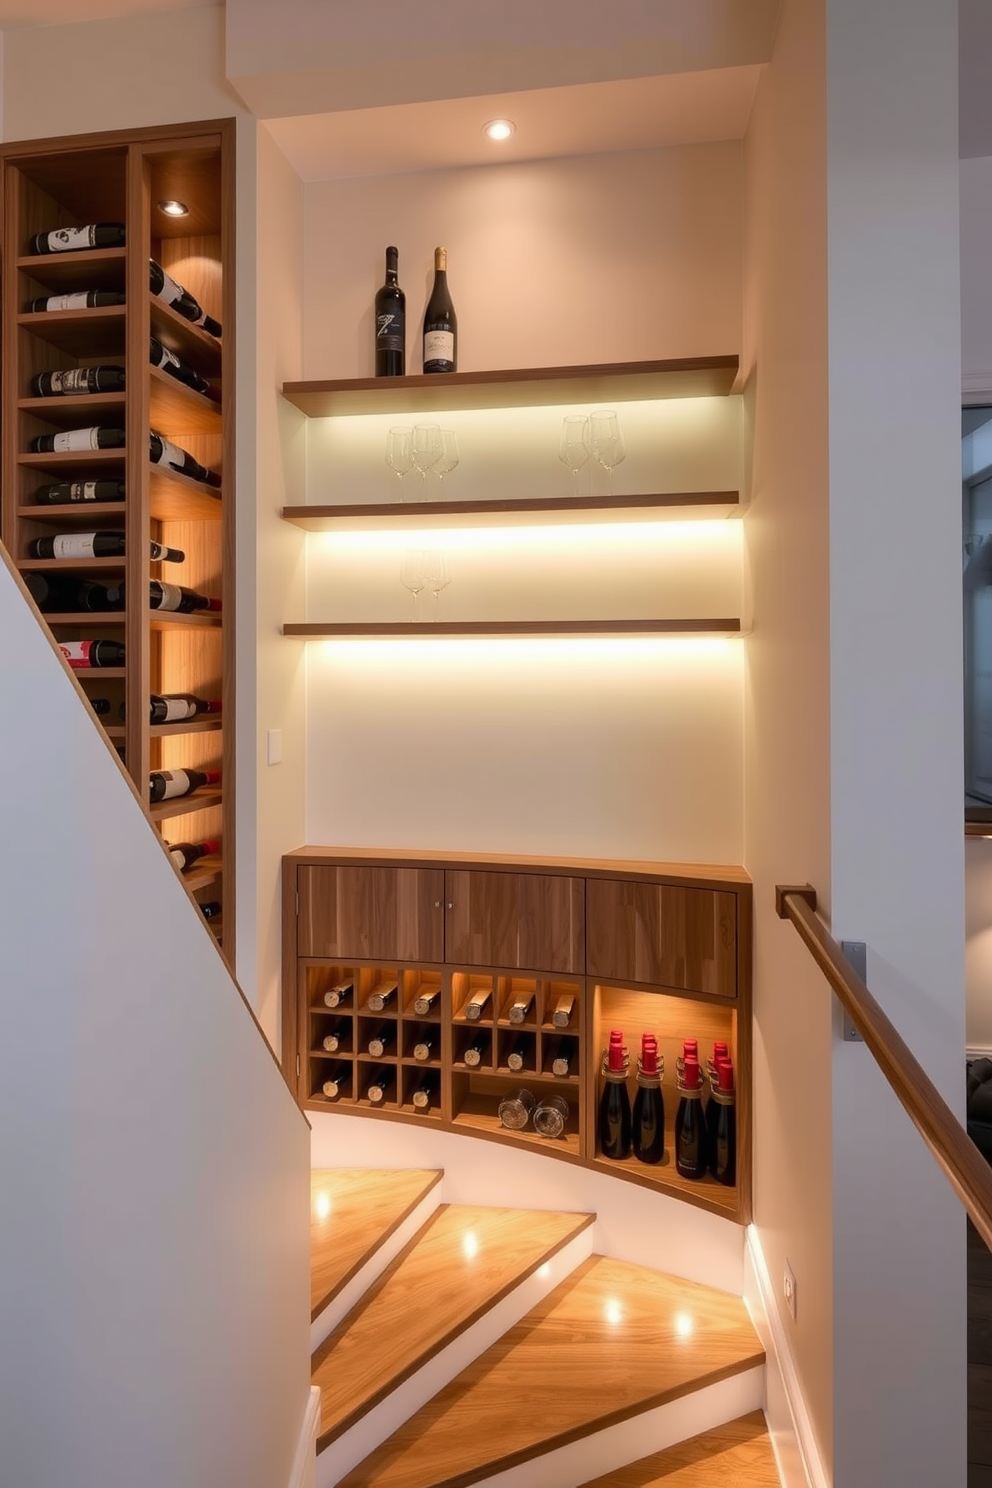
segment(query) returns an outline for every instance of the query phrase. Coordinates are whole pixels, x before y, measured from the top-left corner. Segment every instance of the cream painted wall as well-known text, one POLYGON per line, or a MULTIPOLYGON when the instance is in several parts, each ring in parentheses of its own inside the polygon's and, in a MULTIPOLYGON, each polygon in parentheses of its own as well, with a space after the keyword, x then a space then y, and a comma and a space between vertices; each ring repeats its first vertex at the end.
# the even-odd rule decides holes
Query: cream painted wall
POLYGON ((966 395, 982 394, 992 401, 992 298, 989 269, 992 240, 992 156, 960 161, 962 355, 963 389, 966 395))

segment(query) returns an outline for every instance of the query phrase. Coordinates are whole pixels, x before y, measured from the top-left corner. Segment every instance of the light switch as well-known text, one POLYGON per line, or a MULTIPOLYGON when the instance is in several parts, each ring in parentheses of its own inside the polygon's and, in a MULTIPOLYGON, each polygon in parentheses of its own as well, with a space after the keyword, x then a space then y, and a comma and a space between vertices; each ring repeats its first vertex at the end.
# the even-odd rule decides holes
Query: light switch
POLYGON ((283 738, 281 729, 267 730, 267 762, 270 766, 282 763, 282 750, 283 738))

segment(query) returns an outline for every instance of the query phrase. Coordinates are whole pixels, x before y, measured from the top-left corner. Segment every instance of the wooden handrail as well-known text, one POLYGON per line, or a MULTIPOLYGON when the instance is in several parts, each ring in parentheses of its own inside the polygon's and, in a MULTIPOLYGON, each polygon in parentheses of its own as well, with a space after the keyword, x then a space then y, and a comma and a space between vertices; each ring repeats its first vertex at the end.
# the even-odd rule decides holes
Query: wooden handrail
POLYGON ((816 892, 811 886, 776 886, 776 909, 779 917, 791 921, 857 1029, 903 1107, 964 1206, 987 1246, 992 1250, 992 1171, 954 1114, 816 912, 816 892))

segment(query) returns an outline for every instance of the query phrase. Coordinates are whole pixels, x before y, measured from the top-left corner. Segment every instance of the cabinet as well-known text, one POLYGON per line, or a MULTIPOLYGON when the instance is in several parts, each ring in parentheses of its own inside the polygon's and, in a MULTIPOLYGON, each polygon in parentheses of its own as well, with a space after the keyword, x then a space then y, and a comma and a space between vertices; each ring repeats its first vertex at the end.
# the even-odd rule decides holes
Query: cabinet
POLYGON ((307 1110, 360 1112, 380 1119, 401 1119, 523 1145, 682 1197, 693 1204, 745 1222, 750 1208, 750 882, 741 869, 472 856, 303 848, 283 861, 284 917, 283 1063, 287 1081, 307 1110), (680 1178, 672 1158, 676 1060, 685 1037, 697 1037, 704 1060, 716 1039, 728 1042, 735 1061, 738 1119, 738 1182, 732 1187, 680 1178), (602 1052, 614 1027, 621 1027, 634 1064, 642 1033, 655 1032, 665 1064, 666 1159, 657 1166, 607 1160, 598 1153, 597 1120, 602 1052), (557 1139, 541 1138, 531 1123, 516 1131, 500 1123, 499 1108, 504 1097, 520 1087, 564 1103, 564 1129, 557 1139), (385 1070, 386 1089, 373 1086, 385 1070), (384 1007, 374 1003, 388 989, 384 1007))
POLYGON ((98 720, 146 802, 151 770, 220 770, 220 784, 147 808, 165 842, 210 842, 219 845, 182 875, 230 959, 234 943, 234 817, 233 562, 233 120, 10 144, 0 149, 3 197, 2 537, 59 644, 102 638, 124 644, 123 665, 74 671, 87 697, 103 709, 98 720), (124 369, 123 391, 40 396, 33 385, 37 373, 82 369, 102 364, 124 369), (30 251, 34 234, 101 222, 124 224, 124 245, 38 253, 30 251), (124 532, 124 556, 43 557, 32 553, 35 538, 94 532, 124 532), (150 292, 149 259, 154 260, 223 327, 219 339, 150 292), (220 705, 219 711, 178 722, 150 723, 150 695, 189 692, 220 705), (59 435, 96 426, 124 431, 118 445, 36 451, 37 436, 59 435), (217 601, 220 609, 181 612, 153 606, 150 581, 179 585, 217 601), (221 483, 192 477, 152 459, 151 430, 186 452, 221 483), (203 380, 196 389, 150 362, 151 337, 203 380), (56 297, 93 290, 116 302, 42 309, 56 297), (54 579, 76 581, 71 604, 44 596, 44 584, 54 579), (185 553, 182 563, 149 562, 152 540, 185 553), (115 482, 111 500, 78 499, 87 482, 115 482), (111 591, 111 608, 91 612, 92 581, 111 591), (64 482, 72 499, 51 503, 45 489, 64 482), (186 215, 167 216, 160 203, 182 202, 186 215))

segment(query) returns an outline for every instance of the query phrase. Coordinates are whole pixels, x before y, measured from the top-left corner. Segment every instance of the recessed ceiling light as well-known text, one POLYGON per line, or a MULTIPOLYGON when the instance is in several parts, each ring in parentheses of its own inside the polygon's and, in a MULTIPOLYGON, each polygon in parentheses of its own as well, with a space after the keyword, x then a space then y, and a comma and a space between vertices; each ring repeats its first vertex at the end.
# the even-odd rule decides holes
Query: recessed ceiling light
POLYGON ((514 134, 516 126, 512 121, 505 119, 494 119, 484 125, 483 132, 490 139, 496 141, 504 141, 514 134))
POLYGON ((167 215, 177 217, 188 215, 189 209, 185 203, 174 199, 159 201, 158 205, 160 210, 167 215))

